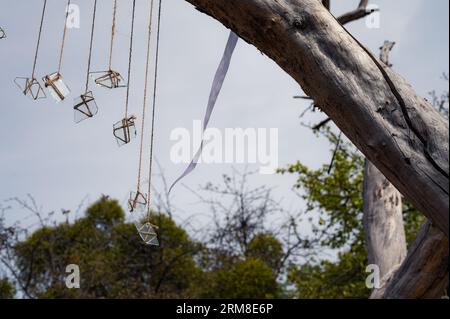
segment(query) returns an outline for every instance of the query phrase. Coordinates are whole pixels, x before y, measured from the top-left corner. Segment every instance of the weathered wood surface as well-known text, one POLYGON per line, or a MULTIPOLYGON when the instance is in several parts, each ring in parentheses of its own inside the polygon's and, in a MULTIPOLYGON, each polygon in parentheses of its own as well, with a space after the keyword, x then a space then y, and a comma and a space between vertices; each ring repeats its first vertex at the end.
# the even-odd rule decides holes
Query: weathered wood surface
POLYGON ((369 264, 374 264, 378 266, 380 270, 381 279, 402 263, 407 253, 406 239, 403 221, 403 211, 401 194, 398 191, 381 173, 371 162, 366 160, 364 188, 363 196, 364 200, 364 217, 363 217, 369 264))
POLYGON ((346 135, 391 182, 448 237, 449 229, 449 157, 448 153, 449 137, 448 122, 426 101, 417 95, 406 81, 373 58, 341 25, 318 0, 186 0, 234 31, 242 38, 254 45, 273 60, 299 83, 305 92, 315 100, 346 135))
POLYGON ((427 220, 422 226, 419 234, 412 245, 406 258, 402 265, 397 269, 393 269, 393 271, 384 278, 381 288, 373 292, 371 298, 375 299, 379 298, 396 299, 421 299, 442 298, 449 283, 448 270, 449 272, 449 243, 448 238, 427 220))

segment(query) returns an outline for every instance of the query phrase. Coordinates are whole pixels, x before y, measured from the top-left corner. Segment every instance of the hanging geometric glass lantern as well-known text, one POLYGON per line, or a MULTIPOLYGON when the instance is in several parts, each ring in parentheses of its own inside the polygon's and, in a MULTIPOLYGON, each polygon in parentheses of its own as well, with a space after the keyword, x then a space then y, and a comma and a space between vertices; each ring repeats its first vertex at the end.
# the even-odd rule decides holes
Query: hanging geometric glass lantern
POLYGON ((61 75, 57 72, 54 73, 43 77, 44 86, 47 88, 51 95, 55 100, 56 102, 60 102, 64 100, 70 93, 70 91, 66 84, 64 83, 61 75))
POLYGON ((79 123, 87 119, 94 117, 98 112, 98 108, 96 103, 92 91, 86 93, 75 99, 74 110, 74 117, 75 123, 79 123))
POLYGON ((22 77, 17 77, 13 82, 17 85, 24 95, 29 97, 33 100, 44 99, 46 98, 46 95, 41 85, 34 77, 30 78, 22 77))
POLYGON ((4 30, 0 27, 0 39, 5 39, 6 38, 6 34, 4 30))
POLYGON ((113 134, 119 146, 122 146, 127 144, 131 142, 131 139, 136 137, 137 134, 136 129, 135 123, 136 117, 132 116, 124 119, 114 124, 113 129, 113 134))
POLYGON ((159 246, 159 242, 157 233, 156 233, 155 229, 159 228, 158 227, 148 222, 144 224, 138 223, 135 224, 137 230, 140 236, 146 245, 155 246, 159 246))
POLYGON ((139 191, 135 192, 131 192, 130 197, 128 201, 129 210, 131 213, 135 212, 140 213, 145 212, 147 204, 147 196, 143 194, 139 191))
POLYGON ((118 88, 122 88, 126 87, 126 84, 123 84, 124 80, 120 73, 116 71, 112 70, 107 70, 109 71, 93 72, 92 71, 91 75, 97 85, 104 88, 113 89, 118 88))

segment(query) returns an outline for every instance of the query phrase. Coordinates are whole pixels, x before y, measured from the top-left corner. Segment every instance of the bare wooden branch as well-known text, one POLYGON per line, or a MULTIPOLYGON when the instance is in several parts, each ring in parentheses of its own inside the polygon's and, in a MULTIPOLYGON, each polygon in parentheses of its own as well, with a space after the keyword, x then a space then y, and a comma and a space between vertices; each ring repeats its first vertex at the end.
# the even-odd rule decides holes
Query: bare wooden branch
POLYGON ((392 67, 392 65, 389 61, 389 55, 396 43, 395 42, 385 41, 382 47, 380 47, 380 59, 386 66, 391 67, 392 67))
POLYGON ((369 2, 369 0, 361 0, 357 8, 357 9, 354 10, 343 15, 338 18, 338 21, 343 25, 360 19, 365 17, 377 11, 378 10, 369 10, 367 9, 369 2))
POLYGON ((420 210, 424 212, 431 221, 448 236, 449 230, 449 131, 448 122, 426 101, 417 95, 405 80, 391 70, 384 68, 381 61, 377 59, 349 33, 342 26, 318 0, 186 0, 223 23, 276 62, 301 85, 305 93, 312 98, 345 134, 386 177, 420 210))
POLYGON ((332 121, 330 120, 332 119, 328 118, 324 120, 312 127, 314 128, 311 128, 315 131, 317 131, 321 129, 321 128, 325 126, 330 122, 332 121))
POLYGON ((376 299, 380 298, 397 299, 423 299, 440 298, 445 295, 445 290, 448 286, 449 256, 449 245, 448 238, 427 220, 422 226, 419 234, 412 245, 410 249, 407 257, 403 263, 398 269, 393 271, 384 278, 381 288, 373 292, 371 298, 376 299))
POLYGON ((292 98, 297 99, 312 100, 312 98, 308 96, 295 96, 292 98))

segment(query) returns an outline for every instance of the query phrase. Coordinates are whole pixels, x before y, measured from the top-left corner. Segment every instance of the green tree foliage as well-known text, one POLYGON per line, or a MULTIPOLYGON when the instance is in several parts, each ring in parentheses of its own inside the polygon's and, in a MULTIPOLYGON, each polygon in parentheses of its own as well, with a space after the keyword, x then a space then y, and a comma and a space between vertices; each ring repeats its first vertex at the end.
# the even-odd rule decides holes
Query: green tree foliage
POLYGON ((278 280, 280 266, 285 255, 283 251, 282 245, 273 235, 267 234, 256 234, 250 241, 245 254, 237 254, 225 250, 214 248, 205 249, 204 261, 203 265, 209 270, 204 273, 205 282, 200 287, 199 296, 203 298, 248 299, 257 299, 276 298, 281 297, 281 286, 278 280))
POLYGON ((155 222, 160 225, 161 243, 160 249, 152 249, 140 242, 133 224, 125 223, 124 212, 117 202, 104 197, 88 209, 85 217, 74 222, 39 229, 26 239, 15 246, 16 265, 20 270, 19 280, 29 296, 40 298, 116 298, 191 297, 195 282, 201 273, 194 260, 193 255, 198 249, 198 245, 192 241, 184 230, 180 228, 166 215, 157 215, 155 222), (79 264, 81 277, 81 289, 67 289, 65 285, 65 267, 70 264, 79 264))
POLYGON ((300 298, 323 299, 358 298, 365 299, 370 295, 370 290, 366 289, 365 282, 367 275, 365 271, 367 264, 367 259, 365 250, 360 246, 343 252, 338 255, 337 261, 322 260, 318 263, 308 263, 296 267, 292 267, 289 276, 289 280, 296 285, 296 297, 300 298))
POLYGON ((262 261, 268 266, 276 273, 282 266, 281 263, 283 259, 284 255, 282 244, 271 234, 258 234, 253 237, 248 246, 246 252, 247 257, 262 261))
POLYGON ((15 289, 13 285, 8 279, 9 278, 1 278, 0 281, 0 299, 10 299, 14 298, 15 294, 15 289))
POLYGON ((228 269, 221 269, 213 273, 208 277, 212 279, 213 286, 206 288, 208 289, 204 295, 211 298, 252 299, 259 299, 274 298, 278 296, 279 287, 277 281, 276 276, 270 266, 260 259, 251 258, 247 258, 232 264, 228 269))

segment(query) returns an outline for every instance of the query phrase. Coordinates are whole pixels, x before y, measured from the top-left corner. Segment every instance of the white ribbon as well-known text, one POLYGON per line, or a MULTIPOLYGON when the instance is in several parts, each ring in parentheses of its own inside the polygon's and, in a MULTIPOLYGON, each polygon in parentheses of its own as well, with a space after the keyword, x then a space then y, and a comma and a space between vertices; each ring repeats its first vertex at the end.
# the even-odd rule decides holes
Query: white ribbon
MULTIPOLYGON (((203 134, 207 128, 218 97, 222 88, 225 78, 229 69, 230 64, 232 56, 237 44, 239 37, 232 31, 229 36, 227 44, 222 59, 218 68, 213 82, 207 107, 203 123, 203 134)), ((169 194, 177 183, 192 172, 196 167, 202 153, 204 142, 203 137, 201 144, 197 152, 189 165, 184 172, 172 185, 169 190, 169 194)))

